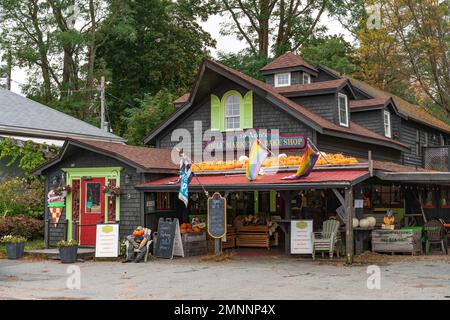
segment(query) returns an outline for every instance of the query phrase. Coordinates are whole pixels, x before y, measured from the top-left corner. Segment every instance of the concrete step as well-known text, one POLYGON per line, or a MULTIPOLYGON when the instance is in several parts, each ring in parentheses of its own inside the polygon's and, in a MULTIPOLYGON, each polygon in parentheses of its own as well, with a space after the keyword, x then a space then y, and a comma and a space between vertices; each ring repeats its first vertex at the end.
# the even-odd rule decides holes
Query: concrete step
MULTIPOLYGON (((59 260, 59 250, 56 248, 51 248, 49 249, 27 250, 25 252, 26 255, 29 256, 41 258, 44 258, 52 260, 59 260)), ((78 259, 86 260, 95 258, 95 249, 93 248, 79 248, 78 251, 78 259)))

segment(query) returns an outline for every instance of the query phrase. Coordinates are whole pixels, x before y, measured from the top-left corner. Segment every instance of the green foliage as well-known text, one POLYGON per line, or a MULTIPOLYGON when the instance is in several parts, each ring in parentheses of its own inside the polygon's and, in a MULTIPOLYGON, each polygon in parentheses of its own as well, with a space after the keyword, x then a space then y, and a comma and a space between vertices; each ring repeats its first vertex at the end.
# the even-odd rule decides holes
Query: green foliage
POLYGON ((50 147, 43 144, 36 144, 29 140, 24 142, 22 146, 15 143, 13 139, 9 138, 4 138, 0 143, 0 160, 5 159, 5 158, 9 160, 8 165, 12 165, 17 163, 20 169, 22 169, 24 173, 27 178, 32 178, 32 170, 46 161, 49 157, 49 155, 56 154, 58 149, 55 147, 50 147))
POLYGON ((320 38, 316 38, 309 41, 308 45, 302 48, 302 55, 304 59, 313 65, 321 64, 348 75, 352 75, 355 71, 357 67, 353 58, 354 49, 350 43, 346 42, 342 36, 328 36, 320 38))
MULTIPOLYGON (((192 84, 201 62, 208 54, 208 47, 214 46, 214 42, 208 33, 202 30, 196 20, 196 13, 182 1, 180 3, 166 0, 138 0, 131 2, 127 2, 120 0, 112 0, 109 15, 105 21, 105 27, 99 31, 108 35, 109 39, 98 51, 97 70, 104 69, 110 76, 111 83, 107 89, 108 108, 112 126, 117 134, 123 134, 127 129, 127 122, 123 122, 123 115, 130 117, 129 110, 125 111, 131 107, 133 115, 143 107, 142 101, 146 99, 146 95, 155 96, 160 90, 165 89, 177 95, 185 93, 192 84)), ((136 136, 127 131, 126 136, 132 136, 133 143, 137 143, 136 136)))
POLYGON ((75 240, 71 240, 67 241, 63 240, 61 240, 57 243, 57 247, 59 248, 64 247, 71 247, 78 246, 78 242, 75 240))
POLYGON ((38 239, 43 238, 44 234, 44 221, 28 217, 24 215, 19 215, 17 216, 9 216, 0 218, 0 236, 10 235, 23 237, 27 239, 38 239))
POLYGON ((44 211, 44 189, 43 182, 38 179, 33 179, 29 180, 18 178, 13 178, 0 184, 0 214, 4 217, 8 215, 24 215, 36 218, 41 218, 44 211))
POLYGON ((127 124, 127 130, 124 137, 127 138, 129 144, 138 145, 143 144, 143 139, 147 133, 169 117, 169 115, 173 113, 174 109, 173 101, 177 98, 167 90, 161 90, 155 95, 145 95, 144 99, 138 102, 139 103, 138 107, 127 109, 125 112, 126 116, 123 117, 123 121, 127 124))
POLYGON ((264 81, 264 77, 259 71, 262 67, 269 63, 270 59, 266 57, 262 56, 256 56, 246 51, 242 51, 238 53, 230 53, 218 52, 218 62, 239 71, 252 77, 259 80, 264 81))

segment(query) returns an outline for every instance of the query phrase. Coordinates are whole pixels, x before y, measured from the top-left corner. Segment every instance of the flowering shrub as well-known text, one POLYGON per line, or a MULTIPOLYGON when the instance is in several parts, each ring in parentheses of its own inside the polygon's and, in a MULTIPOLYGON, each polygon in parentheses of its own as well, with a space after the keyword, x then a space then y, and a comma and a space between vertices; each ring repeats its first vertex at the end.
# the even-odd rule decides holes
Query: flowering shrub
POLYGON ((26 179, 15 177, 0 184, 0 214, 4 217, 8 215, 17 215, 24 214, 31 217, 37 218, 41 218, 44 211, 44 197, 43 182, 37 179, 29 181, 26 179))
POLYGON ((24 243, 28 240, 25 238, 20 236, 6 235, 7 236, 3 236, 0 240, 0 242, 4 244, 9 243, 24 243))
POLYGON ((21 236, 30 239, 38 239, 43 237, 44 233, 44 221, 32 218, 22 215, 18 215, 16 216, 8 216, 0 219, 0 237, 7 235, 21 236))
POLYGON ((75 240, 70 240, 68 241, 62 240, 58 242, 57 245, 58 248, 63 247, 69 247, 78 246, 78 242, 75 240))

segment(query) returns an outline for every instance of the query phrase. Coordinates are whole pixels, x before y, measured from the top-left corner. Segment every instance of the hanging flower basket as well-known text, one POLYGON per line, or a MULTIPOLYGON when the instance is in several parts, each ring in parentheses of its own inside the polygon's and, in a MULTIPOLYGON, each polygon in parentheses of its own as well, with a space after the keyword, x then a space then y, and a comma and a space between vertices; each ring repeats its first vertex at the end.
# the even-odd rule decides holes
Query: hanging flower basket
POLYGON ((114 186, 109 185, 105 186, 103 190, 104 194, 106 194, 111 197, 113 197, 120 196, 122 193, 122 189, 118 186, 114 186))

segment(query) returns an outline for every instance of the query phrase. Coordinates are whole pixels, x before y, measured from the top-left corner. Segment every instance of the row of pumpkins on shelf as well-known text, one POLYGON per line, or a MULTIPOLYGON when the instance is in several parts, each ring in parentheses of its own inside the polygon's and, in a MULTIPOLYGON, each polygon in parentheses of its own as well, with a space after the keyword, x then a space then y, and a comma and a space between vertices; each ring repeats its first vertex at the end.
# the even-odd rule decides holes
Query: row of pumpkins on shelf
MULTIPOLYGON (((192 171, 203 171, 226 170, 246 168, 248 161, 248 156, 241 156, 239 160, 223 161, 215 161, 196 163, 192 165, 192 171)), ((340 165, 357 164, 358 160, 353 157, 347 157, 342 154, 326 154, 322 152, 316 163, 317 166, 326 165, 340 165)), ((289 166, 296 166, 301 164, 302 158, 301 156, 288 156, 285 154, 281 154, 277 157, 269 157, 263 162, 262 167, 289 166)))
POLYGON ((353 218, 353 227, 355 228, 359 227, 364 228, 374 228, 377 222, 375 217, 369 217, 358 220, 357 218, 353 218))

